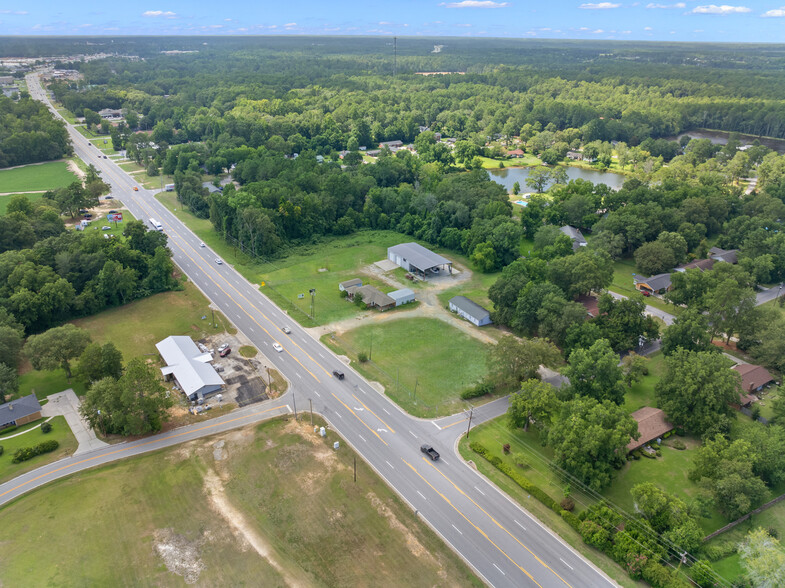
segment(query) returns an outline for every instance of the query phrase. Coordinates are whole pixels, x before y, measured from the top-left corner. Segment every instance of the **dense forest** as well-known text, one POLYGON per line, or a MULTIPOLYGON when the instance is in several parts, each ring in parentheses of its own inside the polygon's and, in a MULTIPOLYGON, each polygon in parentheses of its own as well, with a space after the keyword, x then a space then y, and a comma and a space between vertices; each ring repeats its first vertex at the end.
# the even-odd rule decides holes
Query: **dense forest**
POLYGON ((66 129, 63 123, 54 119, 46 106, 26 96, 17 101, 0 95, 0 168, 57 159, 70 154, 72 150, 66 129))

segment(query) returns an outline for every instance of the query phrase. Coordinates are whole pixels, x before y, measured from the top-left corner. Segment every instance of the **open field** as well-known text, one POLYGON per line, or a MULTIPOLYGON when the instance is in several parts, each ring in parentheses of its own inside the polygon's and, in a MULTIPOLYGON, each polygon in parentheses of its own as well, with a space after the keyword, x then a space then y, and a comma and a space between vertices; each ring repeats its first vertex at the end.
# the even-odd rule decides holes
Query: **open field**
POLYGON ((56 161, 40 164, 32 164, 11 169, 0 170, 0 193, 6 193, 32 191, 45 191, 67 186, 77 180, 76 176, 68 170, 68 161, 56 161))
MULTIPOLYGON (((0 445, 5 449, 0 458, 0 483, 4 482, 32 470, 72 454, 77 449, 77 442, 63 416, 58 416, 49 421, 53 427, 51 433, 45 434, 40 430, 40 425, 45 419, 39 420, 36 424, 37 430, 32 430, 21 435, 4 440, 0 440, 0 445), (30 460, 16 464, 12 463, 13 454, 21 447, 30 447, 47 440, 55 440, 59 442, 59 448, 53 452, 37 456, 30 460)), ((8 434, 13 435, 24 430, 21 428, 8 434)))
POLYGON ((406 318, 377 325, 367 324, 339 335, 322 337, 324 342, 351 358, 355 367, 369 378, 380 382, 385 386, 386 394, 408 413, 422 417, 452 414, 466 407, 466 403, 459 398, 460 392, 482 378, 486 371, 487 346, 472 337, 437 319, 425 318, 406 318), (372 361, 360 364, 357 359, 360 352, 367 353, 372 361))
MULTIPOLYGON (((75 392, 79 397, 86 393, 85 383, 75 378, 71 378, 70 384, 66 376, 65 372, 61 367, 55 370, 45 371, 34 370, 29 364, 23 365, 19 379, 19 392, 18 396, 24 396, 34 392, 38 399, 42 400, 51 394, 61 392, 69 388, 73 388, 75 392)), ((72 372, 76 362, 72 362, 72 372)))
POLYGON ((76 325, 89 331, 93 340, 102 343, 113 342, 122 353, 126 361, 134 357, 144 355, 158 355, 154 344, 170 335, 189 335, 197 340, 209 333, 220 333, 230 328, 230 324, 220 313, 215 312, 218 328, 211 328, 209 324, 212 317, 208 301, 192 283, 186 282, 182 291, 165 292, 139 300, 123 306, 106 310, 92 316, 72 321, 76 325))
MULTIPOLYGON (((523 158, 507 159, 496 159, 480 156, 482 163, 483 169, 500 169, 499 163, 503 163, 504 168, 519 167, 527 167, 539 165, 543 162, 533 154, 525 154, 523 158)), ((524 186, 522 186, 522 190, 525 191, 524 186)))
POLYGON ((499 277, 502 272, 487 273, 473 272, 472 277, 467 281, 457 286, 445 290, 436 296, 444 307, 448 307, 448 301, 453 297, 457 295, 463 295, 490 311, 493 311, 493 305, 488 297, 488 290, 499 277))
POLYGON ((331 447, 337 436, 317 437, 308 423, 276 420, 77 474, 27 495, 2 509, 5 536, 0 581, 5 585, 129 585, 182 586, 184 581, 200 585, 407 586, 482 586, 467 568, 361 460, 357 460, 357 484, 352 481, 352 464, 355 454, 344 446, 336 453, 331 447))
MULTIPOLYGON (((0 195, 0 216, 6 213, 8 204, 12 197, 16 194, 10 194, 6 195, 0 195)), ((30 193, 26 193, 22 194, 31 202, 38 200, 43 196, 44 192, 30 193)))

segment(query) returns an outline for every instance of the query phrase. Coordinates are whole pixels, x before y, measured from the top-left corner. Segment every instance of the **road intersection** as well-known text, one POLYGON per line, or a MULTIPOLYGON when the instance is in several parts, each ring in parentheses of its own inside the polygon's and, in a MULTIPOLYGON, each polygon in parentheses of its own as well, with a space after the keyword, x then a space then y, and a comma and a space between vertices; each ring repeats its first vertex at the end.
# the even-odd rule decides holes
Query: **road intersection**
MULTIPOLYGON (((0 505, 34 488, 71 473, 291 412, 296 402, 301 411, 311 400, 313 407, 421 517, 491 586, 587 587, 616 585, 605 575, 450 451, 463 433, 467 415, 460 414, 435 420, 421 420, 405 413, 304 330, 228 264, 216 265, 216 253, 201 247, 199 239, 146 190, 68 125, 76 153, 87 163, 94 165, 132 215, 148 224, 151 217, 163 224, 174 261, 192 282, 269 358, 270 363, 291 381, 290 391, 280 398, 233 411, 228 415, 139 441, 117 445, 56 462, 0 486, 0 505), (440 450, 444 459, 432 463, 418 449, 424 442, 440 450), (347 374, 344 380, 334 379, 332 372, 339 368, 347 374), (275 354, 271 345, 278 342, 285 351, 275 354), (289 335, 280 330, 285 324, 293 329, 289 335)), ((505 413, 506 398, 473 409, 472 422, 477 424, 505 413)), ((27 76, 31 95, 52 108, 35 75, 27 76)))

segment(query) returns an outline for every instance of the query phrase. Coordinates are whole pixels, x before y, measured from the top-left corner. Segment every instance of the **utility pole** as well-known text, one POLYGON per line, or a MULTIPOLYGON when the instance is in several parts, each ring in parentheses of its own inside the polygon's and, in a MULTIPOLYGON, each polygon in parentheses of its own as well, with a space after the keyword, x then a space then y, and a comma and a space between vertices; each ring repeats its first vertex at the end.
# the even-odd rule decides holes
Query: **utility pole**
POLYGON ((309 398, 310 411, 311 417, 311 424, 313 427, 313 412, 312 403, 312 399, 309 398))
POLYGON ((310 291, 311 297, 311 315, 312 321, 315 317, 315 295, 316 289, 311 287, 310 291))
POLYGON ((370 340, 370 346, 369 355, 368 357, 369 361, 372 360, 373 337, 373 329, 371 329, 370 340))
POLYGON ((466 435, 468 440, 470 431, 472 417, 473 413, 473 406, 470 410, 470 413, 468 421, 467 433, 466 435))
POLYGON ((298 420, 296 406, 296 397, 294 391, 292 391, 292 393, 294 412, 295 419, 296 421, 298 420))
POLYGON ((356 464, 357 466, 356 458, 356 454, 354 457, 354 480, 355 484, 357 480, 356 473, 356 464))
POLYGON ((416 378, 414 390, 414 402, 416 405, 416 394, 418 383, 418 379, 416 378))
POLYGON ((211 309, 212 317, 212 326, 215 328, 217 328, 217 324, 215 322, 215 318, 214 311, 215 310, 211 309))

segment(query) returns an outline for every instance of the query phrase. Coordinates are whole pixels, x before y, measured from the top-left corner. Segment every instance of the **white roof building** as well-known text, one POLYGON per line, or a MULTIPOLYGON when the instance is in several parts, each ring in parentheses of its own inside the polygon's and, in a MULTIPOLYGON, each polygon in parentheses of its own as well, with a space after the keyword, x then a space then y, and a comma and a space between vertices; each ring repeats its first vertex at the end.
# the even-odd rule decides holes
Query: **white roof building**
POLYGON ((212 353, 202 353, 190 337, 186 336, 170 336, 155 345, 167 365, 160 370, 167 380, 173 377, 189 400, 195 400, 220 389, 225 383, 210 363, 213 359, 212 353))

